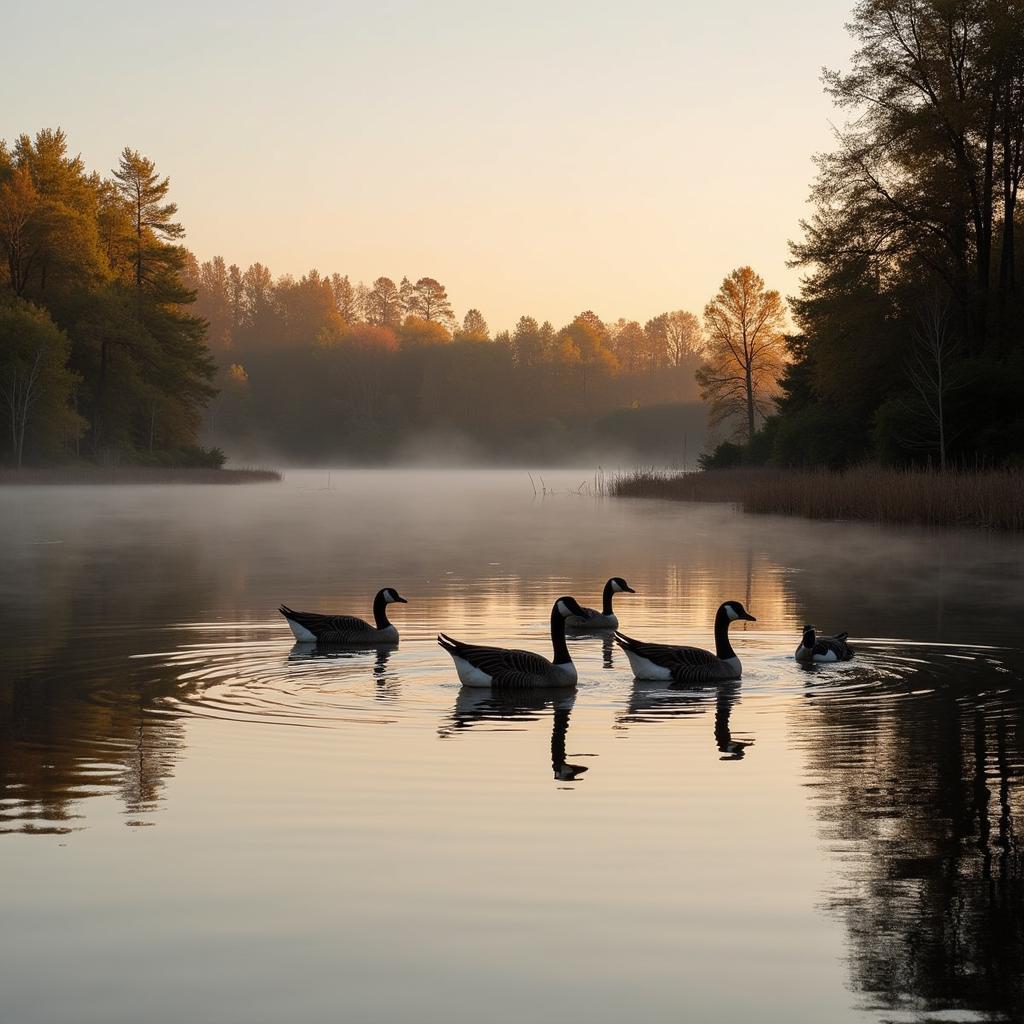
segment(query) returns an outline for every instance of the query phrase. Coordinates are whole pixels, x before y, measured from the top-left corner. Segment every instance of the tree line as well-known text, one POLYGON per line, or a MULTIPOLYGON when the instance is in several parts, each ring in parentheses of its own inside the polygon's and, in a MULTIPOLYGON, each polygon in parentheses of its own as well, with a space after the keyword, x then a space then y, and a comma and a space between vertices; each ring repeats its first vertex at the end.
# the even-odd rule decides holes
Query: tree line
POLYGON ((849 120, 837 133, 835 149, 818 157, 818 175, 811 194, 812 213, 792 247, 793 264, 803 271, 799 295, 791 301, 799 332, 790 338, 775 411, 756 432, 745 423, 707 462, 710 466, 746 462, 840 467, 869 460, 936 467, 1017 464, 1024 460, 1024 327, 1020 283, 1019 187, 1024 169, 1024 4, 1014 0, 860 0, 848 25, 857 46, 848 72, 825 72, 824 87, 849 120))
MULTIPOLYGON (((421 446, 466 448, 466 454, 563 460, 613 433, 627 446, 644 448, 643 438, 625 437, 616 413, 697 400, 694 374, 701 361, 705 338, 698 319, 686 311, 666 312, 641 323, 624 319, 608 322, 587 310, 559 328, 524 314, 512 329, 492 333, 480 310, 473 308, 457 319, 445 286, 435 278, 379 277, 367 286, 339 273, 276 277, 260 262, 243 269, 218 257, 202 263, 190 259, 185 276, 197 295, 196 311, 209 323, 209 345, 220 368, 210 424, 211 437, 231 450, 274 451, 291 459, 317 461, 332 456, 372 460, 421 446)), ((664 419, 638 416, 655 432, 666 429, 664 419)), ((682 436, 654 438, 677 448, 682 436)))
POLYGON ((59 129, 21 136, 10 146, 0 140, 0 251, 7 280, 0 290, 0 413, 4 420, 0 456, 19 466, 27 460, 80 459, 109 463, 124 459, 161 464, 218 464, 219 455, 197 445, 205 407, 214 394, 215 366, 206 347, 204 321, 191 310, 196 295, 183 276, 188 256, 179 243, 184 231, 168 198, 169 180, 159 175, 153 162, 127 146, 108 177, 86 170, 80 157, 69 154, 65 134, 59 129))

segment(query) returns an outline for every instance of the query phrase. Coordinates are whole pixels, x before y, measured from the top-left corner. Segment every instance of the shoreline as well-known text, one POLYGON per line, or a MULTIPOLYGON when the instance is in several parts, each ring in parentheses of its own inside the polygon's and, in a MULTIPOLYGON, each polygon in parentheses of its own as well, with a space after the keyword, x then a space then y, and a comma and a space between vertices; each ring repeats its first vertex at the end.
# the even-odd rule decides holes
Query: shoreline
POLYGON ((199 484, 231 485, 281 482, 282 474, 276 470, 256 468, 222 469, 202 468, 168 468, 131 466, 122 468, 79 467, 49 468, 0 469, 0 487, 83 485, 134 485, 199 484))
POLYGON ((607 490, 614 497, 651 498, 678 501, 736 503, 747 513, 786 515, 810 519, 935 527, 964 527, 1012 532, 1024 532, 1024 470, 953 471, 903 470, 866 466, 839 472, 820 470, 727 469, 676 473, 642 468, 613 477, 607 490))

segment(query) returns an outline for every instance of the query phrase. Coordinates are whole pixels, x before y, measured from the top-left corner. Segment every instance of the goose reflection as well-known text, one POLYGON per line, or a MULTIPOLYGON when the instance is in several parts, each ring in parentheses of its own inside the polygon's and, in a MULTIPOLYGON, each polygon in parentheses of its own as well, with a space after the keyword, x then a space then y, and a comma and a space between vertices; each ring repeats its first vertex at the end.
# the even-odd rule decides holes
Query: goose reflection
POLYGON ((614 668, 614 655, 617 648, 612 634, 606 631, 599 631, 583 632, 577 630, 567 637, 567 645, 572 646, 579 645, 581 649, 588 650, 595 641, 600 640, 602 656, 602 667, 609 670, 614 668))
POLYGON ((568 763, 566 751, 566 741, 571 713, 576 697, 575 691, 567 693, 563 690, 537 690, 514 693, 503 693, 463 687, 457 697, 453 711, 439 729, 439 736, 446 738, 480 723, 537 721, 543 711, 552 707, 552 728, 550 748, 553 777, 559 781, 573 781, 589 770, 589 766, 568 763))
POLYGON ((616 728, 623 729, 632 725, 657 723, 672 718, 699 716, 707 712, 713 697, 715 710, 713 731, 715 744, 721 755, 720 760, 738 761, 744 758, 747 749, 755 742, 747 733, 741 737, 733 734, 731 720, 733 707, 740 702, 741 687, 738 682, 724 683, 714 687, 696 688, 649 681, 634 680, 627 709, 616 717, 616 728))
POLYGON ((378 696, 394 696, 395 683, 387 678, 387 665, 395 650, 394 645, 368 645, 359 647, 296 642, 288 654, 288 662, 303 662, 321 659, 336 660, 345 660, 366 659, 369 654, 374 654, 372 673, 379 690, 378 696))

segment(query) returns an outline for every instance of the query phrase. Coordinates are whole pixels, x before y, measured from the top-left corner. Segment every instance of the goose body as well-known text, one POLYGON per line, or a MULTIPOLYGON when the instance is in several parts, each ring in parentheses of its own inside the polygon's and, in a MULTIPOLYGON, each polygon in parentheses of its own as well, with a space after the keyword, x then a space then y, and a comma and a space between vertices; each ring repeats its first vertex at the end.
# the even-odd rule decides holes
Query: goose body
POLYGON ((720 605, 715 618, 715 633, 716 649, 714 653, 700 648, 649 643, 636 640, 617 632, 615 639, 626 655, 636 678, 641 680, 666 681, 681 684, 716 683, 740 679, 742 672, 742 666, 729 641, 728 626, 735 620, 756 621, 739 602, 729 601, 720 605))
POLYGON ((408 603, 392 588, 383 588, 376 594, 373 605, 374 625, 358 617, 347 615, 331 615, 295 611, 283 604, 278 610, 285 618, 298 642, 305 643, 348 645, 371 644, 393 644, 399 641, 398 629, 388 620, 386 608, 389 603, 408 603))
POLYGON ((795 660, 802 663, 831 663, 851 660, 854 656, 854 652, 847 642, 848 633, 843 632, 833 636, 817 635, 813 625, 805 625, 801 641, 794 654, 795 660))
POLYGON ((571 629, 613 629, 618 629, 619 621, 613 610, 613 597, 618 592, 635 593, 622 577, 613 577, 606 582, 603 592, 602 611, 587 607, 581 607, 582 615, 572 615, 566 619, 566 626, 571 629))
POLYGON ((565 640, 565 620, 571 615, 578 615, 582 610, 574 598, 566 596, 558 599, 553 605, 551 613, 551 634, 554 656, 553 661, 531 651, 467 644, 442 633, 438 635, 438 643, 451 655, 462 684, 469 687, 531 688, 573 686, 577 683, 577 671, 569 655, 565 640))

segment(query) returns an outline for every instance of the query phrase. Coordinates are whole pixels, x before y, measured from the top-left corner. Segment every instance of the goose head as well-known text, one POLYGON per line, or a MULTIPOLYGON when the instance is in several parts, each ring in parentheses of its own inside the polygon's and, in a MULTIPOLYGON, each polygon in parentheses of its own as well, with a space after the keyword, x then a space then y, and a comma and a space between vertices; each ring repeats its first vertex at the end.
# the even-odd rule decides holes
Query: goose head
POLYGON ((554 602, 553 611, 559 615, 564 619, 573 616, 577 616, 584 617, 585 613, 573 596, 562 596, 554 602))
POLYGON ((720 609, 726 616, 729 621, 743 620, 744 621, 757 621, 755 617, 748 613, 742 604, 737 601, 727 601, 722 604, 720 609))
POLYGON ((613 577, 608 581, 611 591, 616 592, 635 593, 635 590, 629 586, 625 579, 618 577, 613 577))
POLYGON ((802 646, 805 648, 810 649, 814 647, 816 640, 816 631, 814 626, 810 624, 806 624, 803 628, 802 646))
POLYGON ((393 588, 388 587, 381 590, 379 595, 385 604, 396 603, 408 603, 406 599, 404 598, 393 588))

